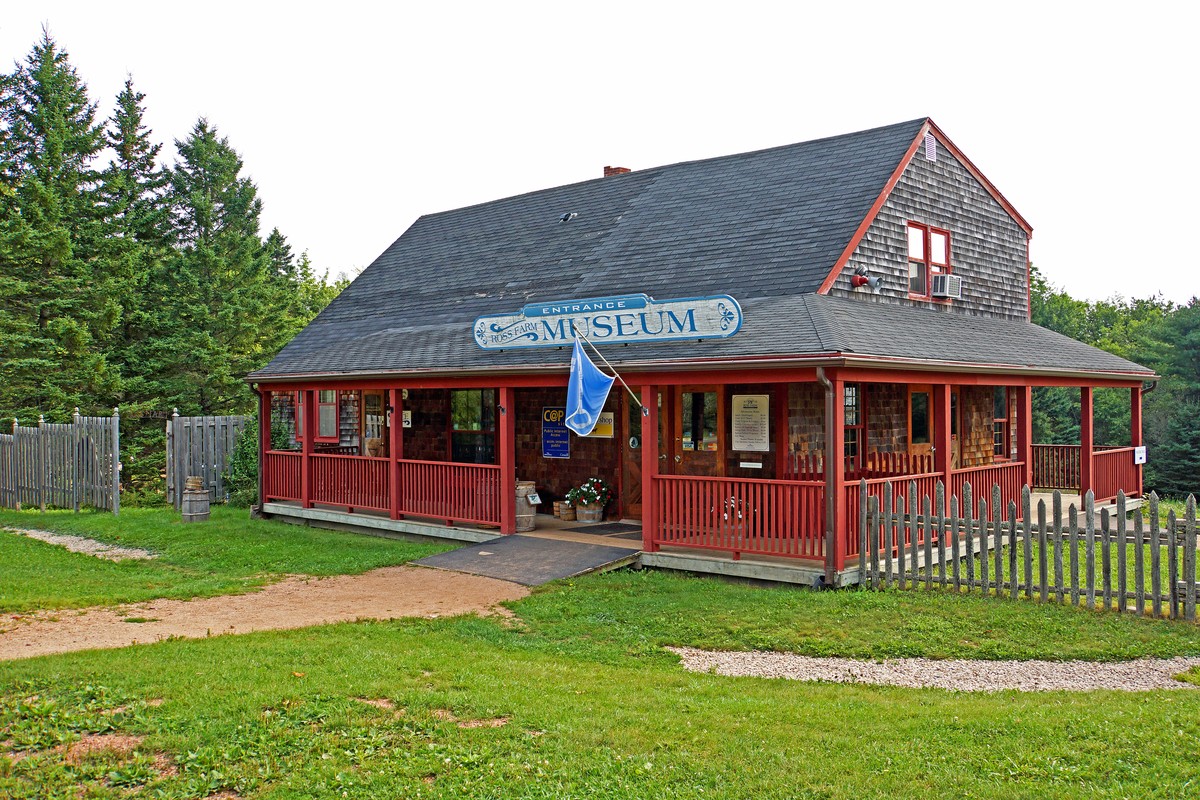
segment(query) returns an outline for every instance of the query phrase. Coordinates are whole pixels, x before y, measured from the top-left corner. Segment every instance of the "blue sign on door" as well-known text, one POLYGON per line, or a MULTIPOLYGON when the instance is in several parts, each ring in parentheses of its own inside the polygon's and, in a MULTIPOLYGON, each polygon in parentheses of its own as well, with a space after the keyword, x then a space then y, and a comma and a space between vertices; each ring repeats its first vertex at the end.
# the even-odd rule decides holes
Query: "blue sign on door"
POLYGON ((565 407, 544 407, 542 418, 542 454, 544 458, 570 458, 570 432, 565 423, 565 407))

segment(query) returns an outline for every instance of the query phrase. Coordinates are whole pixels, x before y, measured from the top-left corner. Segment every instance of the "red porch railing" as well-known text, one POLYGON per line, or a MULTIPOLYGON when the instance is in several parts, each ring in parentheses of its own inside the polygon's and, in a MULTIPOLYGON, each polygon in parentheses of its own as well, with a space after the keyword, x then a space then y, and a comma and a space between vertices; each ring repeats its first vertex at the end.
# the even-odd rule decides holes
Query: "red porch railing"
POLYGON ((312 502, 368 510, 389 511, 388 459, 361 456, 313 454, 311 460, 312 502))
POLYGON ((977 503, 981 498, 991 505, 993 501, 993 487, 999 485, 1001 493, 1001 509, 992 509, 993 519, 996 514, 1006 515, 1009 502, 1016 502, 1020 514, 1022 493, 1024 482, 1024 462, 1007 462, 1007 463, 987 465, 956 470, 951 473, 949 486, 947 488, 946 502, 948 511, 951 496, 960 498, 960 512, 964 485, 970 482, 973 497, 977 503))
POLYGON ((301 500, 301 452, 269 451, 264 454, 263 475, 263 484, 264 500, 301 500))
POLYGON ((651 536, 654 544, 708 549, 732 552, 736 558, 740 553, 817 559, 824 559, 824 484, 815 482, 661 475, 651 478, 658 520, 652 524, 651 536))
POLYGON ((499 465, 453 463, 407 460, 398 460, 400 479, 399 513, 406 515, 429 517, 442 520, 492 525, 501 525, 500 480, 500 469, 499 465))
POLYGON ((1127 496, 1140 494, 1140 489, 1138 481, 1137 467, 1134 463, 1134 447, 1122 447, 1095 452, 1093 456, 1093 489, 1096 501, 1114 499, 1118 492, 1123 490, 1127 496))
MULTIPOLYGON (((911 512, 908 503, 910 492, 910 483, 915 482, 917 503, 925 496, 935 497, 937 483, 943 476, 939 473, 926 473, 924 474, 871 479, 867 481, 867 495, 878 498, 880 508, 883 509, 884 486, 888 483, 892 484, 895 505, 900 508, 900 499, 905 499, 904 510, 906 514, 911 512)), ((846 537, 844 551, 847 557, 857 557, 860 549, 860 502, 861 494, 860 483, 847 484, 845 497, 847 522, 846 537)), ((844 569, 845 563, 837 564, 837 569, 844 569)))
MULTIPOLYGON (((934 469, 933 455, 901 453, 868 453, 857 460, 848 458, 845 463, 845 476, 847 480, 853 480, 918 475, 930 472, 934 469)), ((823 456, 819 453, 805 454, 793 453, 788 456, 784 479, 799 481, 825 481, 823 456)))
POLYGON ((1044 444, 1031 445, 1032 455, 1033 482, 1035 487, 1049 489, 1079 489, 1081 482, 1080 445, 1044 444))

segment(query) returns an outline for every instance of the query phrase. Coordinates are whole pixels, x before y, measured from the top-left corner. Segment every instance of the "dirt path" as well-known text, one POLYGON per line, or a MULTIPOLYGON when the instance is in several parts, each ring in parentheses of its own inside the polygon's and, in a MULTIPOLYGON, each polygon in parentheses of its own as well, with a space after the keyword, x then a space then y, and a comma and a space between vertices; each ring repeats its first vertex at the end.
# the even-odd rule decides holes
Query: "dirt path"
POLYGON ((0 620, 0 661, 87 649, 124 647, 133 644, 159 641, 173 636, 191 638, 265 630, 288 629, 344 621, 414 617, 429 618, 492 610, 501 602, 527 596, 529 589, 514 583, 460 573, 413 566, 397 566, 375 570, 361 575, 324 578, 294 576, 250 594, 190 600, 156 600, 114 608, 107 607, 7 616, 0 620))

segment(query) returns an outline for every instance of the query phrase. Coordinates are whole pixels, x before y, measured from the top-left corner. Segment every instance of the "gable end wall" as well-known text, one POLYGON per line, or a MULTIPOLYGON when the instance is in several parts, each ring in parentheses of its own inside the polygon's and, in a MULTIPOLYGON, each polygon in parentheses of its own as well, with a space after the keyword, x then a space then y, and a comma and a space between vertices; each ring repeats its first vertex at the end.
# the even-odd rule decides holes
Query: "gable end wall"
POLYGON ((1024 231, 974 176, 939 143, 936 162, 929 162, 919 149, 828 293, 871 302, 917 305, 958 313, 1026 320, 1028 316, 1027 237, 1024 231), (951 270, 964 280, 964 299, 947 302, 908 299, 907 286, 907 255, 906 226, 910 220, 951 231, 951 270), (884 278, 881 293, 875 294, 865 287, 854 289, 849 281, 858 265, 866 265, 871 275, 884 278))

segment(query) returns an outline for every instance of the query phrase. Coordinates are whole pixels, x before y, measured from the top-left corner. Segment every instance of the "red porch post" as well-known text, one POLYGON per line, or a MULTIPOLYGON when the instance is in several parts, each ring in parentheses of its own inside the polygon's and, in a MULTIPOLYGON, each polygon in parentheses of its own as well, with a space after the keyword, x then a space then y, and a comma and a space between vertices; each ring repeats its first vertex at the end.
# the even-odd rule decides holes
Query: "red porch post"
POLYGON ((835 586, 837 575, 844 567, 847 549, 846 540, 848 525, 845 484, 845 448, 844 443, 845 383, 836 372, 828 378, 818 367, 818 377, 826 387, 825 419, 826 423, 825 435, 826 547, 825 584, 835 586))
POLYGON ((942 482, 949 492, 952 465, 951 452, 952 448, 951 417, 951 385, 947 384, 933 385, 933 423, 934 467, 936 472, 940 473, 942 482))
POLYGON ((512 534, 516 533, 515 466, 515 391, 510 387, 502 387, 499 391, 499 436, 500 494, 501 526, 500 530, 502 534, 512 534))
POLYGON ((388 390, 388 405, 390 409, 389 426, 389 462, 388 466, 389 482, 389 515, 391 519, 400 519, 400 499, 401 493, 399 461, 403 458, 403 390, 395 388, 388 390))
POLYGON ((1093 388, 1085 386, 1080 388, 1080 492, 1081 496, 1086 495, 1087 491, 1094 488, 1093 456, 1094 442, 1093 409, 1093 388))
POLYGON ((265 500, 265 474, 266 466, 265 455, 271 448, 271 392, 259 390, 259 448, 258 501, 260 510, 265 500))
POLYGON ((1016 436, 1018 457, 1024 465, 1022 481, 1024 485, 1032 487, 1033 482, 1032 465, 1032 387, 1028 385, 1016 387, 1017 395, 1018 415, 1016 436))
POLYGON ((654 386, 642 386, 641 404, 649 412, 642 417, 641 443, 642 516, 643 538, 643 551, 648 552, 656 552, 660 548, 653 540, 659 529, 659 511, 657 504, 655 480, 659 469, 659 419, 658 388, 654 386))
MULTIPOLYGON (((1142 424, 1142 389, 1140 385, 1131 388, 1130 408, 1131 416, 1131 446, 1136 448, 1143 445, 1142 424)), ((1135 488, 1138 496, 1143 496, 1143 466, 1138 464, 1134 466, 1135 472, 1136 484, 1135 488)))
POLYGON ((775 403, 775 423, 776 427, 775 442, 776 455, 775 472, 775 479, 782 480, 787 476, 789 464, 789 385, 785 383, 778 383, 774 385, 775 403))
POLYGON ((301 504, 303 508, 312 508, 311 463, 314 437, 318 429, 315 410, 314 391, 310 389, 306 389, 301 392, 303 423, 302 456, 301 461, 301 504))

